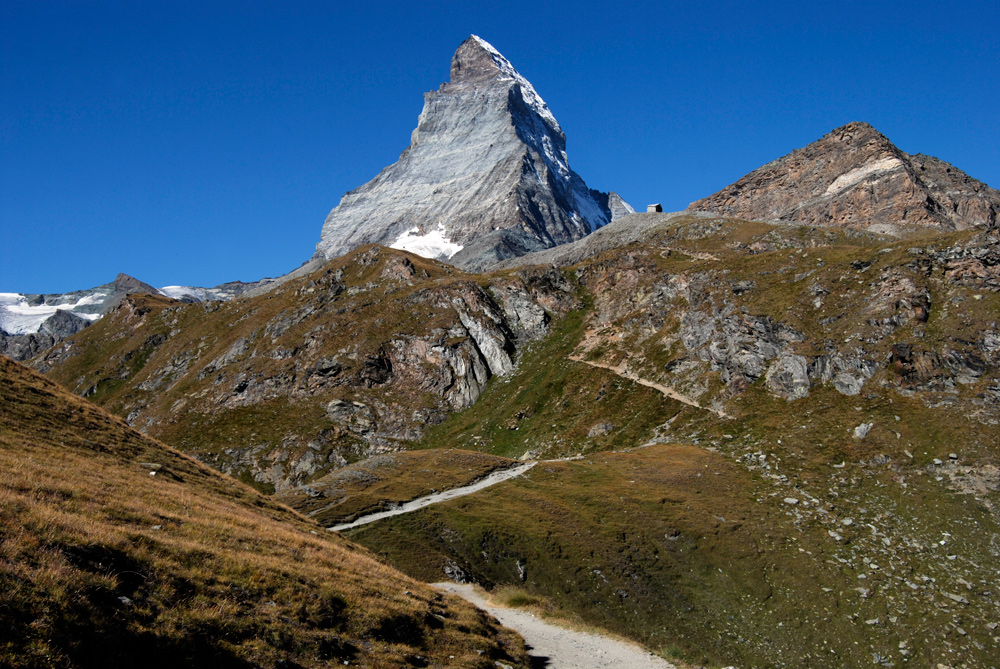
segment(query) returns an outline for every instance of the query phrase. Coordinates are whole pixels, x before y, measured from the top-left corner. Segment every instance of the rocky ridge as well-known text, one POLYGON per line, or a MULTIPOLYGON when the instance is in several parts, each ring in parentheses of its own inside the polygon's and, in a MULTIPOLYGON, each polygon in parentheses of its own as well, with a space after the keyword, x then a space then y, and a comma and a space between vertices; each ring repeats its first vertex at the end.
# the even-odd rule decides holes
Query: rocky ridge
POLYGON ((265 295, 224 303, 184 304, 161 297, 139 296, 126 299, 117 310, 73 340, 62 341, 31 364, 70 385, 71 389, 125 416, 128 422, 262 488, 282 490, 363 457, 404 448, 421 437, 424 429, 473 404, 493 377, 506 375, 515 367, 520 347, 547 334, 551 319, 577 306, 576 291, 560 271, 536 267, 494 277, 484 284, 447 266, 425 261, 400 251, 365 246, 305 277, 288 282, 265 295), (101 349, 99 365, 87 353, 94 345, 101 349))
POLYGON ((936 158, 919 154, 911 155, 899 150, 883 135, 866 123, 854 122, 836 129, 817 141, 765 165, 718 192, 691 204, 688 211, 703 211, 722 216, 768 221, 788 221, 805 224, 847 227, 894 233, 909 226, 928 226, 943 230, 996 227, 1000 207, 1000 192, 970 177, 960 170, 936 158))
POLYGON ((632 209, 619 196, 590 190, 568 164, 565 133, 532 85, 493 46, 473 35, 458 47, 451 63, 451 79, 436 91, 425 94, 425 103, 410 144, 397 161, 365 185, 346 194, 325 220, 315 258, 330 259, 368 243, 378 243, 446 261, 464 269, 477 270, 503 259, 579 239, 632 209))

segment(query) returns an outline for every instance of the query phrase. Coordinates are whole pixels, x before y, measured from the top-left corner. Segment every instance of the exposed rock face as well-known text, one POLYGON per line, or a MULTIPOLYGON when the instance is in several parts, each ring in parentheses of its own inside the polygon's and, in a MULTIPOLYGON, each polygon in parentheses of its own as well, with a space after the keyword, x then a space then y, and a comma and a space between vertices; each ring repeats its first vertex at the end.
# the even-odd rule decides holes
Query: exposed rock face
POLYGON ((496 261, 579 239, 631 209, 618 195, 593 192, 569 166, 564 132, 535 90, 498 51, 474 35, 458 48, 451 63, 451 80, 435 92, 425 93, 425 104, 409 146, 396 163, 384 169, 374 180, 346 194, 325 221, 315 258, 333 258, 367 243, 376 243, 447 261, 466 269, 479 270, 496 261))
POLYGON ((929 156, 905 154, 867 123, 854 122, 836 129, 819 140, 757 169, 721 191, 691 204, 689 210, 754 220, 789 221, 808 224, 870 229, 890 233, 900 225, 932 226, 943 229, 992 228, 996 226, 1000 203, 1000 193, 945 162, 929 156))
POLYGON ((822 249, 860 238, 877 245, 892 239, 865 232, 805 226, 789 235, 790 225, 745 237, 731 236, 717 256, 692 249, 712 236, 749 228, 748 224, 698 216, 637 214, 627 219, 642 224, 646 217, 659 217, 664 227, 646 233, 656 244, 631 246, 596 257, 591 245, 616 230, 617 222, 582 241, 545 253, 573 251, 570 261, 591 257, 576 269, 577 278, 594 295, 588 335, 581 346, 582 352, 605 350, 606 363, 621 366, 623 348, 631 347, 628 368, 641 377, 664 385, 705 406, 722 407, 757 383, 774 396, 788 401, 803 400, 825 385, 843 395, 865 397, 886 387, 923 398, 929 405, 942 400, 935 393, 957 394, 963 388, 980 388, 972 405, 992 407, 1000 402, 1000 394, 989 379, 1000 352, 993 293, 1000 292, 1000 235, 997 230, 968 232, 946 246, 910 247, 892 241, 875 254, 859 246, 857 257, 826 258, 822 249), (758 272, 738 273, 721 256, 733 252, 759 261, 758 272), (947 337, 929 337, 928 328, 950 318, 947 337), (759 308, 778 299, 791 300, 782 310, 759 308))
POLYGON ((606 193, 591 189, 591 194, 599 205, 609 213, 609 217, 612 222, 635 212, 634 208, 630 205, 617 193, 613 191, 606 193))
POLYGON ((172 442, 223 471, 278 491, 301 484, 330 469, 369 455, 397 450, 422 437, 426 426, 442 422, 449 413, 472 407, 492 377, 507 375, 514 369, 519 346, 548 334, 551 319, 580 305, 575 289, 560 271, 536 266, 503 275, 483 284, 446 266, 372 246, 337 259, 308 276, 283 284, 267 295, 223 303, 184 304, 161 296, 131 296, 94 327, 58 344, 30 363, 38 370, 68 374, 63 378, 75 391, 119 413, 133 425, 172 442), (204 436, 210 425, 224 426, 224 438, 216 442, 204 436), (92 346, 103 350, 92 365, 77 354, 92 346), (246 433, 233 432, 232 425, 251 425, 246 433), (282 426, 282 415, 299 417, 282 426))
POLYGON ((808 374, 808 361, 804 356, 787 354, 776 359, 771 365, 766 373, 765 378, 769 390, 775 394, 788 400, 801 399, 809 395, 810 380, 808 374))

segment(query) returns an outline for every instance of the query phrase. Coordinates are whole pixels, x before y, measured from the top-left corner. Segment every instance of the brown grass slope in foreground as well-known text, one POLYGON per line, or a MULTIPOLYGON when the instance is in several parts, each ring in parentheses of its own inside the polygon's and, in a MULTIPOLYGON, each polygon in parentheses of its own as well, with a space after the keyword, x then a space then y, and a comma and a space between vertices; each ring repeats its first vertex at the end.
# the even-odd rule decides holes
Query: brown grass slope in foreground
POLYGON ((319 666, 346 661, 365 666, 493 666, 495 657, 514 664, 524 663, 523 641, 469 605, 441 595, 373 559, 364 549, 320 531, 282 506, 145 436, 22 366, 0 357, 0 666, 212 666, 216 667, 319 666))

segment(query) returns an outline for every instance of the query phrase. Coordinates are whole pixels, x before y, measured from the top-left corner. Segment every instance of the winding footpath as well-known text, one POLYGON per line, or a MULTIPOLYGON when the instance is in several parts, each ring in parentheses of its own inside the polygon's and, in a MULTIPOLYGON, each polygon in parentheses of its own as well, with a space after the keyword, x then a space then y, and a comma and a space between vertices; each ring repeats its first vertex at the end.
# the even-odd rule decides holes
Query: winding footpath
POLYGON ((608 370, 623 378, 658 391, 667 397, 695 408, 710 412, 721 418, 729 418, 729 416, 720 410, 700 405, 694 400, 679 393, 674 389, 659 383, 642 378, 626 368, 624 364, 616 366, 608 364, 585 360, 582 356, 572 355, 568 359, 594 367, 608 370))
MULTIPOLYGON (((676 666, 635 645, 600 635, 571 630, 540 620, 530 612, 493 606, 472 585, 449 583, 431 584, 442 591, 460 596, 496 618, 502 624, 518 632, 528 644, 533 667, 544 667, 548 669, 610 669, 620 667, 635 669, 676 669, 676 666)), ((538 462, 528 462, 503 470, 496 471, 472 484, 436 493, 407 502, 394 509, 368 514, 353 521, 327 528, 331 531, 343 531, 387 518, 411 512, 441 502, 468 495, 521 475, 530 470, 538 462)))
POLYGON ((393 509, 373 513, 362 516, 351 522, 333 526, 326 529, 333 531, 342 531, 347 530, 387 518, 415 511, 433 504, 465 496, 521 475, 535 466, 536 462, 527 462, 510 468, 496 471, 481 479, 469 485, 435 493, 404 503, 393 509))
POLYGON ((520 633, 529 647, 529 653, 534 660, 532 665, 549 669, 608 669, 626 667, 630 669, 676 669, 675 665, 635 645, 603 636, 568 629, 543 621, 527 611, 498 607, 490 603, 471 585, 447 582, 431 584, 442 591, 460 596, 497 619, 502 624, 520 633))

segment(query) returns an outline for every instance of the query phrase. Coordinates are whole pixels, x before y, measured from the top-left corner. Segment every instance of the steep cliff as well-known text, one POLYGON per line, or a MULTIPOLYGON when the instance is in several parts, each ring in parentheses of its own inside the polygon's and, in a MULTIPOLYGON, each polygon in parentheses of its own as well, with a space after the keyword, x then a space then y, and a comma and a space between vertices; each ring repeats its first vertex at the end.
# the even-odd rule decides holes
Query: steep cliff
POLYGON ((611 203, 618 214, 631 208, 618 197, 592 191, 568 164, 565 133, 533 86, 491 45, 473 35, 459 46, 451 62, 451 79, 437 91, 426 93, 424 106, 410 144, 396 163, 387 167, 373 180, 346 195, 326 219, 315 256, 330 259, 367 243, 378 243, 446 261, 465 269, 479 270, 494 262, 581 238, 612 220, 611 203))

